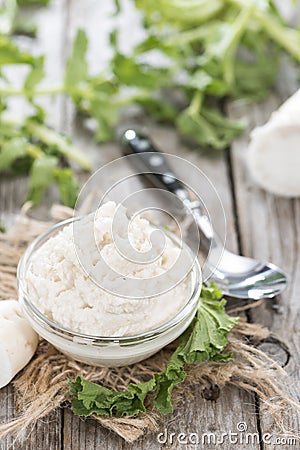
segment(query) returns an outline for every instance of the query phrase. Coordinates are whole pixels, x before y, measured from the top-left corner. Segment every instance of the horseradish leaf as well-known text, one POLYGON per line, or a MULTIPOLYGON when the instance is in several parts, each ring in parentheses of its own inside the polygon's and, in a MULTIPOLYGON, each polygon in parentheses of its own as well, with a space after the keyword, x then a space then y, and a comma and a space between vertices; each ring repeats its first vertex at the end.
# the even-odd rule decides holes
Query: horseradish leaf
POLYGON ((227 338, 229 333, 239 320, 229 316, 225 311, 225 300, 221 299, 221 293, 213 284, 209 287, 203 286, 196 315, 192 323, 179 339, 177 348, 170 358, 165 370, 156 374, 148 381, 136 384, 130 383, 125 391, 115 391, 86 380, 82 377, 77 377, 75 381, 69 381, 70 391, 72 397, 72 409, 75 414, 81 416, 89 416, 93 414, 113 416, 132 416, 146 411, 145 401, 149 392, 153 392, 155 396, 153 402, 154 407, 163 414, 167 414, 173 411, 171 397, 174 386, 184 381, 186 374, 184 368, 185 364, 198 363, 206 360, 227 361, 232 358, 231 354, 223 352, 228 342, 227 338))

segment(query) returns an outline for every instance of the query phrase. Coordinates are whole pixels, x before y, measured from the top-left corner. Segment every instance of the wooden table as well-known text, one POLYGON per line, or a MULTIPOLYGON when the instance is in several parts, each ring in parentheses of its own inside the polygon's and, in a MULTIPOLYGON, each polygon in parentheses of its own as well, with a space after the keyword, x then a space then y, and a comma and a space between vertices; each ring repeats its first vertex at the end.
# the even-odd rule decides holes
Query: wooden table
MULTIPOLYGON (((263 348, 286 368, 289 375, 286 381, 286 386, 292 397, 299 400, 300 335, 299 331, 300 315, 300 200, 288 200, 275 197, 262 191, 251 182, 245 169, 245 151, 248 140, 248 132, 234 142, 230 150, 216 155, 208 155, 184 146, 174 130, 149 124, 147 130, 154 138, 157 144, 167 152, 182 156, 200 167, 213 182, 220 194, 226 213, 228 229, 228 247, 235 252, 274 262, 286 270, 290 277, 289 287, 281 297, 275 301, 267 301, 247 314, 248 321, 254 321, 267 326, 272 330, 274 338, 263 344, 263 348)), ((55 0, 46 8, 40 8, 34 12, 33 18, 39 27, 37 39, 28 44, 37 53, 47 53, 47 81, 55 84, 62 75, 62 71, 75 31, 79 27, 85 28, 92 40, 89 55, 89 60, 92 70, 97 70, 109 56, 109 47, 104 38, 113 19, 105 19, 106 13, 113 9, 112 2, 100 2, 96 0, 55 0)), ((246 423, 248 432, 262 435, 267 432, 276 435, 255 396, 237 389, 225 388, 216 402, 207 401, 199 397, 201 392, 194 388, 195 401, 188 401, 178 410, 166 418, 161 430, 168 429, 169 433, 196 433, 213 432, 218 436, 227 431, 236 432, 239 421, 246 423)), ((41 420, 23 445, 15 444, 9 438, 0 444, 0 450, 17 449, 55 450, 154 449, 161 448, 156 435, 147 436, 133 445, 125 444, 123 440, 97 424, 92 420, 84 421, 73 415, 69 409, 65 408, 58 411, 47 420, 41 420)), ((51 124, 58 130, 68 132, 75 144, 90 155, 95 169, 121 155, 120 148, 115 142, 99 146, 93 143, 91 136, 74 117, 74 108, 64 97, 60 97, 54 102, 48 99, 41 99, 49 112, 51 124)), ((230 117, 248 116, 249 130, 267 120, 271 112, 284 99, 297 88, 295 71, 285 65, 276 93, 263 103, 248 105, 237 102, 228 106, 228 113, 230 117)), ((0 187, 0 209, 2 217, 18 211, 23 202, 26 183, 25 179, 13 179, 1 176, 0 187)), ((259 449, 292 449, 300 448, 299 444, 266 446, 256 443, 229 444, 199 446, 182 444, 175 441, 171 448, 182 449, 190 448, 259 449)), ((0 391, 0 421, 14 416, 15 393, 11 385, 0 391)), ((50 203, 57 199, 51 191, 36 214, 46 218, 50 203)), ((300 430, 300 418, 291 412, 288 426, 296 431, 300 430)), ((134 39, 138 33, 133 27, 131 31, 134 39)), ((132 18, 130 10, 124 23, 132 18)), ((15 100, 14 107, 18 108, 20 104, 15 100)))

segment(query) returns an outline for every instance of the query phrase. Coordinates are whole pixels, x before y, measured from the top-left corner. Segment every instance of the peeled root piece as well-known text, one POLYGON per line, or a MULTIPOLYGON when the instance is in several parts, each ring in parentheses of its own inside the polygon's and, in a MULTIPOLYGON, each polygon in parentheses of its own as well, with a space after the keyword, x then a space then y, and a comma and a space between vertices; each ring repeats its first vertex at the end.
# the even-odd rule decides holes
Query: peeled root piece
POLYGON ((38 336, 31 327, 27 320, 23 317, 20 305, 16 300, 7 300, 3 301, 0 301, 0 389, 8 384, 17 373, 30 361, 36 350, 38 343, 38 336))
POLYGON ((248 150, 247 160, 250 173, 254 181, 264 189, 279 196, 290 197, 296 197, 300 196, 300 124, 290 124, 284 123, 280 124, 279 118, 275 122, 271 121, 266 125, 255 130, 253 137, 248 150))

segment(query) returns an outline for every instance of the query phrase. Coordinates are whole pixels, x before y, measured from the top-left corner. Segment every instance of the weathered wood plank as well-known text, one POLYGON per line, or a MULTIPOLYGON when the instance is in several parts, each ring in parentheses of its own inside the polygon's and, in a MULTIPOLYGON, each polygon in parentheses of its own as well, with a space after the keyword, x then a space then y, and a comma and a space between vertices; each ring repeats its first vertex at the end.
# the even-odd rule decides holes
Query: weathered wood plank
POLYGON ((116 449, 121 449, 123 444, 123 439, 117 436, 111 431, 99 426, 99 423, 91 419, 85 420, 72 414, 70 410, 66 409, 64 412, 63 445, 63 449, 82 450, 101 449, 105 450, 116 449), (99 428, 101 428, 101 432, 99 432, 99 428), (113 441, 113 447, 111 444, 113 441))
POLYGON ((197 449, 214 450, 217 448, 229 449, 236 448, 240 450, 245 450, 245 443, 243 433, 239 431, 240 423, 245 424, 249 433, 257 434, 253 442, 249 442, 247 449, 259 449, 259 434, 257 431, 255 417, 255 408, 247 393, 240 391, 234 390, 228 387, 223 390, 216 402, 204 400, 201 396, 199 390, 196 385, 192 391, 193 397, 184 399, 179 407, 175 409, 173 414, 165 419, 158 432, 151 434, 131 445, 124 445, 124 450, 144 450, 162 448, 191 450, 197 448, 197 449), (234 435, 230 437, 230 433, 237 433, 238 439, 234 446, 234 435))
MULTIPOLYGON (((299 402, 299 370, 300 354, 299 350, 300 278, 300 246, 299 242, 300 228, 300 201, 280 198, 265 192, 254 185, 247 172, 245 161, 245 154, 248 141, 248 132, 239 139, 232 145, 232 161, 242 249, 243 253, 248 256, 253 256, 259 259, 272 261, 280 266, 288 273, 290 280, 288 288, 277 301, 271 300, 251 312, 252 320, 269 327, 280 343, 264 345, 264 350, 268 351, 280 360, 284 364, 288 360, 286 368, 289 375, 285 385, 291 397, 299 402)), ((231 117, 239 117, 245 114, 250 121, 249 128, 262 124, 269 118, 270 114, 283 100, 286 96, 296 90, 295 78, 295 71, 285 64, 284 69, 285 80, 279 83, 277 95, 260 104, 249 105, 233 104, 229 107, 231 117)), ((291 413, 286 424, 287 428, 298 433, 300 426, 300 415, 291 413)), ((261 426, 263 434, 269 432, 276 436, 276 429, 269 424, 269 419, 261 412, 261 426)), ((273 449, 278 448, 275 444, 267 447, 273 449)), ((295 445, 290 448, 300 448, 295 445)))
MULTIPOLYGON (((66 8, 66 1, 57 0, 50 3, 49 7, 25 11, 25 15, 29 16, 38 25, 38 35, 36 39, 32 40, 25 39, 23 44, 37 54, 47 54, 45 83, 54 84, 58 82, 62 72, 64 57, 65 14, 66 8)), ((14 449, 19 450, 27 450, 43 448, 51 450, 61 450, 61 412, 58 411, 46 419, 39 422, 33 429, 30 435, 23 444, 19 444, 8 438, 0 443, 0 450, 14 449)), ((12 178, 1 175, 0 184, 0 214, 4 219, 13 212, 17 212, 25 200, 27 182, 26 178, 12 178)), ((0 422, 5 421, 16 414, 14 407, 16 394, 11 384, 0 391, 0 422)), ((63 124, 62 115, 62 99, 53 100, 44 98, 39 100, 49 114, 49 124, 60 130, 63 124)), ((35 214, 45 217, 48 209, 53 200, 50 193, 41 207, 35 214)), ((20 99, 12 99, 11 108, 18 113, 24 106, 20 99)), ((16 79, 17 74, 12 75, 16 79)))
MULTIPOLYGON (((235 433, 238 422, 245 421, 251 433, 257 432, 254 401, 254 396, 231 389, 226 389, 215 403, 202 399, 200 389, 194 388, 194 400, 186 399, 180 408, 165 419, 164 423, 159 431, 163 432, 165 428, 171 433, 199 433, 200 443, 197 448, 216 448, 215 444, 211 446, 201 444, 201 433, 212 431, 218 437, 224 432, 231 430, 235 433)), ((238 249, 229 177, 226 161, 226 155, 210 157, 200 154, 199 149, 192 151, 186 147, 172 129, 164 127, 159 127, 144 121, 140 125, 145 132, 152 136, 156 144, 164 151, 186 158, 200 168, 213 182, 220 195, 226 214, 228 230, 228 246, 234 251, 238 249)), ((107 41, 105 37, 111 25, 111 20, 105 16, 111 11, 110 2, 96 5, 95 0, 87 0, 84 4, 79 0, 72 0, 70 8, 70 39, 73 37, 77 28, 84 28, 89 37, 99 45, 93 43, 89 50, 89 62, 93 70, 99 69, 104 61, 107 54, 105 48, 107 41), (105 57, 99 58, 102 51, 105 57)), ((83 423, 80 419, 73 417, 71 412, 67 408, 64 412, 64 444, 72 442, 72 450, 83 449, 96 449, 102 443, 103 448, 113 449, 120 448, 120 439, 100 426, 92 422, 83 423)), ((89 134, 83 129, 78 130, 78 124, 73 120, 72 107, 68 107, 68 114, 69 132, 77 146, 88 151, 92 158, 94 169, 122 155, 119 145, 114 144, 97 145, 92 143, 89 134)), ((123 449, 156 449, 160 447, 156 433, 142 438, 135 444, 131 445, 123 444, 123 449)), ((166 446, 166 448, 183 449, 196 447, 178 441, 176 437, 172 446, 166 446)), ((120 21, 125 27, 137 22, 131 17, 132 11, 125 12, 126 20, 120 21)), ((232 448, 232 444, 225 440, 223 448, 228 450, 232 448)), ((214 199, 207 198, 207 204, 214 209, 214 199)), ((236 449, 242 450, 246 447, 242 443, 234 445, 236 449)), ((255 443, 248 449, 258 449, 259 445, 255 443)), ((131 31, 126 35, 127 45, 130 38, 131 31)), ((133 37, 138 39, 138 33, 133 37)))

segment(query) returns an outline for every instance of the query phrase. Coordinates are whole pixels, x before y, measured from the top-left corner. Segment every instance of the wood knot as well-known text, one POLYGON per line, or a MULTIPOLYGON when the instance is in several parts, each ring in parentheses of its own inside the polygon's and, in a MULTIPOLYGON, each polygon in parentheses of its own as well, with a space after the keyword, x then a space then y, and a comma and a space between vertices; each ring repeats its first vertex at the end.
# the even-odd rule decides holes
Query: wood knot
POLYGON ((263 341, 258 345, 258 348, 265 353, 282 367, 284 367, 288 364, 290 357, 290 353, 288 348, 283 342, 278 339, 273 337, 269 337, 263 341))
POLYGON ((214 384, 210 384, 210 385, 204 388, 201 395, 205 400, 214 401, 214 402, 219 398, 220 394, 220 389, 218 385, 214 384))

